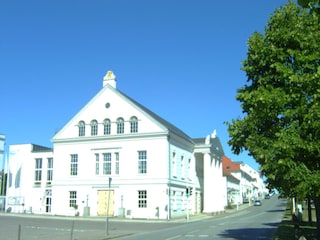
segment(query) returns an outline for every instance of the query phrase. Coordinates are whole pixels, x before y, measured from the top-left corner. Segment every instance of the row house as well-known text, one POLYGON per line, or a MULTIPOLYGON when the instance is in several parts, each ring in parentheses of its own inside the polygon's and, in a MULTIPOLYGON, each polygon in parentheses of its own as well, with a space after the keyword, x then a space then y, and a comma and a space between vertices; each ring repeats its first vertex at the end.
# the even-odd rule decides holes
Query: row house
POLYGON ((234 162, 226 156, 223 156, 222 159, 223 171, 223 175, 226 179, 227 197, 227 205, 240 204, 245 203, 249 203, 253 199, 257 199, 261 198, 264 193, 266 193, 265 185, 261 176, 260 173, 248 165, 241 162, 234 162))

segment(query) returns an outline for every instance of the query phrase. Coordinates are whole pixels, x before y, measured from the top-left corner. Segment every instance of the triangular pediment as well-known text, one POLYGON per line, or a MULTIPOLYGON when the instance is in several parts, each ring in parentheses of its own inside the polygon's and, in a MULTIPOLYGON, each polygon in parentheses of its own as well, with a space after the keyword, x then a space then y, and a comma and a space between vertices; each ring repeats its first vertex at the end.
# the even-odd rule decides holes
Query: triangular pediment
POLYGON ((139 129, 136 135, 141 134, 164 133, 173 132, 185 138, 190 138, 180 130, 145 107, 108 84, 107 84, 58 132, 55 135, 52 139, 53 143, 63 139, 72 139, 79 138, 79 124, 81 121, 85 123, 86 130, 85 137, 91 137, 90 134, 90 123, 94 120, 98 122, 98 133, 95 137, 97 138, 105 136, 103 130, 105 118, 111 120, 111 132, 110 136, 117 134, 116 132, 117 124, 116 126, 117 119, 122 118, 124 121, 125 126, 124 135, 130 133, 130 119, 135 116, 138 120, 139 129))

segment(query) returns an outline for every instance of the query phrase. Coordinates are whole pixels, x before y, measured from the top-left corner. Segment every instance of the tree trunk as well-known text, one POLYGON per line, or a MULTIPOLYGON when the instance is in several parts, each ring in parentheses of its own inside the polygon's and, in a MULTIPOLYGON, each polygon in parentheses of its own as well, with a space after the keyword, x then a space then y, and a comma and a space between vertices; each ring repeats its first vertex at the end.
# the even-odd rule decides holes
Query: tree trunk
POLYGON ((309 197, 307 200, 308 215, 308 221, 311 226, 312 223, 312 213, 311 204, 311 200, 309 197))
POLYGON ((314 203, 316 212, 316 218, 317 234, 317 239, 320 239, 320 195, 319 197, 315 197, 314 199, 314 203))

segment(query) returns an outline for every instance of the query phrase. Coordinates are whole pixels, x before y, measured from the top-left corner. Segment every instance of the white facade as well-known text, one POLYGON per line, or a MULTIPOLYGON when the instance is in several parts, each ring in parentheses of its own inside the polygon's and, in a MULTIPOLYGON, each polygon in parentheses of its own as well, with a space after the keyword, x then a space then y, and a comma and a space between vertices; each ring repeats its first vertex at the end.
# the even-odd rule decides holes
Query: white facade
POLYGON ((54 151, 40 156, 44 159, 53 156, 53 178, 50 185, 43 183, 39 186, 34 186, 36 153, 30 153, 26 146, 16 146, 21 149, 11 149, 12 152, 24 152, 23 158, 10 156, 10 164, 16 171, 23 165, 23 173, 29 172, 23 185, 27 188, 10 189, 10 196, 23 196, 23 207, 39 212, 46 212, 56 215, 68 215, 103 216, 108 215, 132 218, 155 218, 166 219, 204 212, 208 213, 224 211, 225 186, 223 182, 221 158, 223 154, 223 150, 219 141, 215 134, 201 139, 192 139, 179 129, 116 89, 116 80, 114 75, 110 70, 103 79, 103 87, 52 139, 54 151), (50 209, 47 205, 42 203, 50 203, 50 209), (24 161, 34 162, 29 164, 24 161), (50 201, 47 200, 50 193, 50 201))
POLYGON ((226 206, 231 206, 241 204, 243 201, 240 192, 241 187, 240 184, 240 180, 236 178, 233 174, 232 174, 225 176, 226 182, 227 195, 226 206))
POLYGON ((251 177, 245 179, 246 186, 247 185, 248 185, 251 192, 251 198, 258 199, 262 197, 266 191, 265 185, 261 176, 260 172, 257 171, 247 164, 241 164, 240 167, 242 172, 251 177), (249 183, 249 184, 246 183, 250 182, 249 183))
POLYGON ((7 193, 6 210, 12 212, 16 212, 20 213, 24 212, 43 213, 51 213, 51 197, 52 167, 49 167, 53 160, 53 154, 52 149, 32 144, 20 144, 18 145, 10 145, 9 150, 9 164, 7 184, 7 193))

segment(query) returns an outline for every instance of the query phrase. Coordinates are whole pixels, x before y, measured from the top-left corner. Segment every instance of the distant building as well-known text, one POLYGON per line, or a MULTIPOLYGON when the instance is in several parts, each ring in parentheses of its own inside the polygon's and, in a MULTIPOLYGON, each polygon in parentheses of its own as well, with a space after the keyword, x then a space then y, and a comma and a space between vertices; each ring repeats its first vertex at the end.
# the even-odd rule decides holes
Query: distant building
POLYGON ((116 79, 114 73, 109 70, 103 80, 103 88, 52 138, 53 149, 47 148, 32 144, 10 146, 10 172, 8 186, 8 199, 7 208, 14 212, 28 212, 67 215, 103 216, 108 215, 132 218, 167 219, 202 212, 207 213, 220 212, 224 211, 226 193, 222 171, 222 157, 224 153, 218 137, 215 132, 207 137, 193 139, 178 128, 123 93, 116 88, 116 79))
POLYGON ((243 203, 243 200, 241 192, 241 178, 237 178, 236 176, 239 171, 240 173, 240 165, 233 162, 232 161, 232 160, 225 156, 223 156, 222 159, 223 172, 223 176, 226 178, 226 182, 227 200, 226 205, 231 206, 243 203))
POLYGON ((248 165, 241 162, 234 162, 226 156, 222 156, 223 173, 226 178, 227 191, 227 195, 228 203, 248 203, 252 199, 257 199, 262 197, 263 193, 266 193, 265 185, 261 176, 260 173, 248 165))

